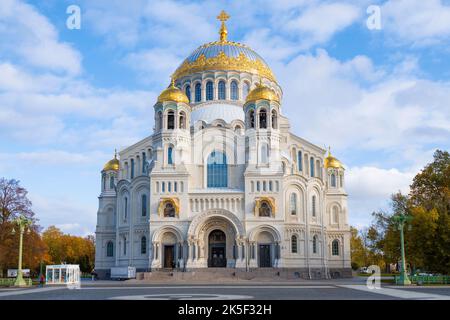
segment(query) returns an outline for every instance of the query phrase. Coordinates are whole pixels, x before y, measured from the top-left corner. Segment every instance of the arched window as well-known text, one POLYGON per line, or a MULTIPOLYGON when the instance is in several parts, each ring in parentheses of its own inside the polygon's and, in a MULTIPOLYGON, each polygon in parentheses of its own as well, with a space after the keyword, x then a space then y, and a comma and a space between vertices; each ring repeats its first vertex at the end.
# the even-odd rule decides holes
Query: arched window
POLYGON ((230 87, 231 95, 231 100, 238 100, 238 86, 237 82, 233 80, 231 83, 230 87))
POLYGON ((218 99, 221 100, 225 100, 225 81, 221 80, 220 82, 219 80, 218 87, 218 99))
POLYGON ((141 198, 141 213, 144 218, 147 214, 147 197, 144 193, 141 198))
POLYGON ((181 129, 185 129, 186 127, 186 116, 184 112, 180 112, 179 117, 179 128, 181 129))
POLYGON ((168 130, 172 130, 175 129, 175 118, 174 111, 170 110, 168 113, 167 118, 167 128, 168 130))
POLYGON ((332 241, 332 255, 335 256, 339 256, 339 241, 335 239, 335 240, 332 241))
POLYGON ((114 189, 115 185, 114 187, 114 176, 110 176, 110 189, 114 189))
POLYGON ((255 114, 254 110, 250 110, 249 113, 249 118, 250 128, 254 128, 255 126, 255 114))
POLYGON ((164 206, 164 217, 175 217, 175 209, 172 203, 170 202, 166 202, 164 206))
POLYGON ((244 82, 243 87, 243 99, 247 99, 246 98, 250 90, 250 84, 248 82, 244 82))
POLYGON ((334 173, 332 173, 331 176, 331 185, 332 187, 336 187, 336 177, 334 173))
POLYGON ((261 201, 259 209, 259 216, 262 217, 270 217, 272 213, 271 207, 267 201, 261 201))
POLYGON ((297 195, 295 193, 291 193, 290 198, 290 211, 292 215, 296 215, 297 213, 297 195))
POLYGON ((226 155, 220 152, 213 151, 208 157, 207 162, 207 188, 226 188, 228 185, 227 181, 228 177, 227 166, 227 162, 226 155))
POLYGON ((274 110, 272 110, 272 119, 271 117, 272 127, 273 129, 277 129, 277 112, 274 110))
POLYGON ((283 160, 282 165, 282 170, 283 174, 286 174, 286 164, 283 160))
POLYGON ((114 255, 114 245, 112 241, 108 241, 107 246, 107 251, 106 253, 107 257, 113 257, 114 255))
POLYGON ((141 254, 146 254, 147 252, 147 240, 145 236, 144 235, 141 239, 141 254))
POLYGON ((123 237, 123 254, 126 255, 127 253, 127 241, 126 237, 123 237))
POLYGON ((130 178, 133 179, 134 177, 134 171, 135 173, 134 169, 135 171, 134 159, 131 159, 130 163, 131 167, 131 173, 130 178))
POLYGON ((302 162, 303 157, 302 159, 302 151, 298 151, 297 155, 297 159, 298 171, 302 171, 303 167, 302 162))
POLYGON ((199 83, 198 82, 195 86, 195 102, 200 102, 202 98, 201 95, 201 84, 199 83))
POLYGON ((314 194, 312 197, 312 216, 315 217, 316 217, 316 197, 314 194))
POLYGON ((310 176, 313 177, 315 176, 314 162, 314 158, 312 156, 310 159, 310 176))
POLYGON ((320 162, 319 160, 316 160, 316 163, 315 172, 317 172, 317 176, 318 178, 322 178, 322 174, 320 162))
POLYGON ((213 100, 213 83, 212 81, 208 81, 206 84, 206 100, 208 101, 213 100))
POLYGON ((269 160, 268 161, 269 155, 269 151, 267 143, 263 143, 261 146, 261 163, 266 164, 267 164, 269 160))
POLYGON ((167 162, 169 165, 173 164, 173 149, 171 146, 168 148, 167 155, 167 162))
POLYGON ((185 88, 185 93, 189 100, 190 103, 191 100, 191 90, 190 85, 187 85, 185 88))
POLYGON ((102 177, 102 190, 105 190, 106 188, 106 177, 104 174, 102 177))
POLYGON ((273 190, 273 182, 271 181, 269 181, 269 191, 272 192, 273 190))
POLYGON ((296 235, 292 235, 291 240, 291 251, 292 253, 296 253, 298 252, 298 248, 297 237, 296 235))
POLYGON ((127 220, 128 212, 128 199, 126 196, 124 199, 124 218, 125 222, 127 220))
POLYGON ((332 214, 333 218, 331 219, 333 219, 333 223, 338 223, 339 221, 339 210, 337 206, 335 206, 334 205, 332 214))
POLYGON ((313 238, 313 253, 316 254, 317 252, 317 240, 318 242, 317 237, 317 235, 314 235, 313 238))
POLYGON ((259 113, 259 127, 262 129, 266 129, 267 127, 267 113, 265 109, 261 109, 259 113))
POLYGON ((144 174, 146 173, 147 163, 146 159, 147 155, 146 157, 146 152, 142 152, 142 173, 144 174))

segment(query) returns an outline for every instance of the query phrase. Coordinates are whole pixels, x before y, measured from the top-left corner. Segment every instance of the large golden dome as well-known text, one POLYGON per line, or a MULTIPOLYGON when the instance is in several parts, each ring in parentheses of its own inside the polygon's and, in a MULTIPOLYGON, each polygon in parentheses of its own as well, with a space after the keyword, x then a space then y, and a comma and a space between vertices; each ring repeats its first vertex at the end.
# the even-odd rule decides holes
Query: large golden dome
POLYGON ((246 45, 227 40, 227 30, 224 22, 230 17, 224 11, 217 17, 222 23, 220 31, 220 40, 202 45, 198 48, 190 55, 184 61, 178 68, 173 75, 175 80, 194 73, 212 70, 245 72, 261 76, 275 82, 276 82, 275 76, 263 58, 246 45))
POLYGON ((279 103, 279 98, 275 91, 270 88, 266 86, 264 86, 260 81, 253 90, 251 90, 247 96, 246 100, 246 104, 248 102, 259 100, 264 100, 275 101, 279 103))
POLYGON ((331 151, 329 149, 328 154, 328 156, 326 157, 324 162, 325 168, 334 168, 338 169, 340 168, 344 168, 343 164, 336 158, 335 157, 331 155, 331 151))
POLYGON ((103 170, 106 171, 110 171, 110 170, 114 171, 118 171, 119 169, 119 160, 117 158, 117 152, 115 152, 114 158, 106 163, 104 166, 103 170))
POLYGON ((185 93, 183 92, 178 88, 174 85, 174 80, 172 80, 171 84, 167 89, 163 90, 161 94, 159 96, 157 101, 160 103, 167 101, 173 101, 178 103, 180 102, 188 104, 189 100, 185 93))

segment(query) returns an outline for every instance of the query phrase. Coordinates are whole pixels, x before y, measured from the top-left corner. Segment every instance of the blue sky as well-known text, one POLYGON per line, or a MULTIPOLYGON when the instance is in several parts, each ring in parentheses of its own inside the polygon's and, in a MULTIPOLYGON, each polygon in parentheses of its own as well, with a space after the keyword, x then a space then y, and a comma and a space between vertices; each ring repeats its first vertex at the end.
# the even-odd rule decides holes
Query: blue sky
POLYGON ((284 92, 282 112, 290 118, 293 132, 320 146, 331 145, 333 152, 346 166, 350 224, 361 227, 370 223, 372 211, 385 208, 390 194, 398 190, 407 191, 413 177, 432 157, 435 148, 450 150, 450 1, 429 0, 353 1, 286 0, 276 1, 174 1, 114 0, 78 1, 45 0, 39 1, 1 0, 0 5, 0 176, 19 179, 28 190, 37 216, 42 226, 57 225, 68 233, 84 235, 94 232, 102 165, 112 157, 115 148, 120 149, 150 134, 153 126, 153 105, 159 92, 168 85, 170 75, 188 54, 203 43, 217 40, 219 24, 215 17, 224 8, 231 16, 228 25, 230 39, 248 44, 264 58, 272 68, 284 92), (81 9, 81 30, 69 30, 66 26, 66 7, 77 4, 81 9), (369 30, 366 25, 368 5, 379 5, 381 14, 381 30, 369 30))

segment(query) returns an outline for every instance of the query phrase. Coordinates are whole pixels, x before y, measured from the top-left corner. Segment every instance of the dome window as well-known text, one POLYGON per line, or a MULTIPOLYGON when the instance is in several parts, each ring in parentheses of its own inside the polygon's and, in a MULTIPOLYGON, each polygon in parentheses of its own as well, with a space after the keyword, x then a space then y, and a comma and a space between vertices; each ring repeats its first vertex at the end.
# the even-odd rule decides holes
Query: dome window
POLYGON ((218 99, 221 100, 225 100, 225 81, 221 80, 220 82, 219 80, 218 87, 218 99))
POLYGON ((190 103, 191 101, 191 90, 190 85, 187 85, 185 89, 185 93, 189 100, 190 103))
POLYGON ((265 109, 262 109, 259 113, 259 127, 262 129, 266 129, 267 127, 267 114, 265 109))
POLYGON ((175 127, 175 120, 174 111, 169 111, 167 117, 167 129, 169 130, 173 130, 175 127))
POLYGON ((231 84, 231 100, 238 100, 238 85, 236 81, 232 81, 231 84))
POLYGON ((272 120, 271 118, 272 125, 272 129, 277 129, 278 124, 277 123, 277 112, 274 110, 272 110, 272 120))
POLYGON ((209 101, 213 100, 213 83, 212 81, 208 81, 206 84, 206 100, 209 101))
POLYGON ((198 82, 195 86, 195 102, 200 102, 201 100, 201 84, 199 83, 198 82))

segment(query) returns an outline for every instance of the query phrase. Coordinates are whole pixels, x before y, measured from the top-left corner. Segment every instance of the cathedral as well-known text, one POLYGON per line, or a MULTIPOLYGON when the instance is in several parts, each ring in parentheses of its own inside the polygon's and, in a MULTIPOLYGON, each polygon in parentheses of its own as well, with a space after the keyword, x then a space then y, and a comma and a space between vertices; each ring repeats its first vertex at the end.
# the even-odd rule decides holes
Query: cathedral
POLYGON ((132 266, 139 272, 174 270, 188 272, 211 268, 229 268, 243 272, 271 270, 281 270, 306 279, 345 277, 351 275, 350 240, 344 165, 328 151, 290 132, 289 119, 283 115, 282 101, 283 93, 274 74, 263 58, 246 45, 228 40, 227 21, 229 17, 224 11, 217 17, 221 22, 218 41, 203 44, 187 57, 173 74, 171 83, 159 96, 154 106, 154 131, 142 140, 122 150, 106 163, 101 173, 101 191, 97 216, 95 269, 101 278, 109 278, 111 267, 132 266))

